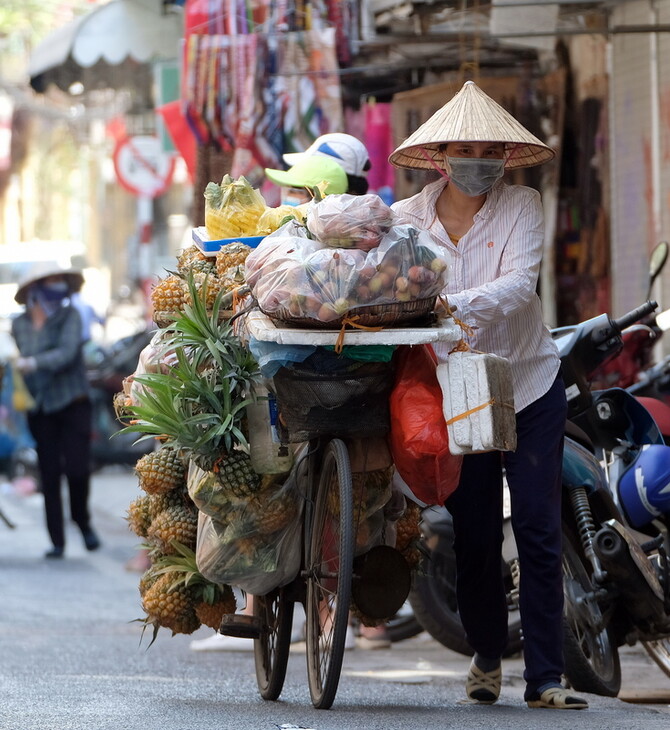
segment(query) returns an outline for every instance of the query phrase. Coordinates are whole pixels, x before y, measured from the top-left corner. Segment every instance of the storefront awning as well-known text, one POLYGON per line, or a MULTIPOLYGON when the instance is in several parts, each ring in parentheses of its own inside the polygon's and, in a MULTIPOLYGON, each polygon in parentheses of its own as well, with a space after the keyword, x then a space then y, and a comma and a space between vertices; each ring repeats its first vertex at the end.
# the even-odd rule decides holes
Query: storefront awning
POLYGON ((150 61, 173 59, 178 56, 179 39, 182 35, 182 12, 171 7, 165 9, 163 0, 112 0, 101 6, 58 29, 44 39, 34 50, 29 63, 30 84, 37 92, 44 92, 50 83, 66 91, 77 80, 86 87, 95 86, 119 87, 132 80, 132 70, 150 61))

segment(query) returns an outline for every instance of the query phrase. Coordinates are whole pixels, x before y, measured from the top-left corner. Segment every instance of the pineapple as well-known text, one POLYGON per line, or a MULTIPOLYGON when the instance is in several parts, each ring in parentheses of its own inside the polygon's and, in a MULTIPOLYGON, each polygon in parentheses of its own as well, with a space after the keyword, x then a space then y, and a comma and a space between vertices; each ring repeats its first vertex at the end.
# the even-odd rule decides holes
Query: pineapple
POLYGON ((150 512, 151 501, 147 494, 134 500, 129 506, 126 519, 132 532, 142 538, 146 538, 148 529, 152 519, 151 510, 150 512))
POLYGON ((238 289, 244 285, 245 281, 245 270, 243 265, 237 265, 231 267, 222 273, 219 279, 221 291, 228 292, 238 289))
POLYGON ((129 424, 133 417, 132 412, 128 409, 132 402, 131 398, 122 391, 120 391, 113 396, 113 406, 116 417, 119 422, 125 425, 129 424))
POLYGON ((155 583, 158 577, 150 568, 141 577, 138 586, 139 591, 142 598, 147 592, 155 583))
POLYGON ((211 261, 194 243, 181 251, 177 259, 177 271, 180 273, 185 274, 190 270, 206 264, 211 264, 211 261))
POLYGON ((272 497, 268 500, 264 499, 264 494, 260 495, 249 502, 249 509, 254 513, 257 531, 263 535, 269 535, 285 528, 297 515, 297 507, 295 499, 290 495, 281 493, 272 497))
POLYGON ((243 266, 247 257, 252 251, 251 247, 241 242, 237 241, 225 245, 217 252, 215 262, 216 270, 218 277, 223 277, 228 270, 233 267, 243 266))
MULTIPOLYGON (((167 596, 163 594, 163 600, 167 601, 175 591, 180 591, 184 599, 183 603, 188 606, 185 611, 187 617, 191 617, 191 607, 198 624, 204 624, 212 628, 219 628, 224 613, 234 613, 236 609, 236 601, 230 586, 209 581, 198 571, 195 553, 184 545, 174 542, 175 554, 159 558, 141 580, 146 584, 143 604, 148 614, 147 622, 174 628, 155 607, 155 602, 150 601, 155 597, 151 594, 152 588, 155 593, 168 591, 167 596), (153 588, 160 580, 164 581, 158 588, 153 588)), ((191 633, 186 630, 179 633, 191 633)))
POLYGON ((154 287, 151 294, 151 298, 154 315, 154 321, 160 326, 166 326, 176 313, 181 312, 184 308, 186 301, 186 293, 183 279, 178 274, 171 274, 158 282, 154 287))
POLYGON ((168 555, 175 552, 172 542, 176 541, 186 546, 195 548, 197 533, 197 510, 183 506, 174 505, 156 515, 153 519, 147 531, 147 538, 155 544, 163 554, 168 555))
POLYGON ((193 507, 185 485, 163 494, 155 494, 147 495, 148 505, 148 510, 151 521, 160 513, 173 507, 184 508, 193 507))
POLYGON ((240 451, 231 451, 215 459, 210 470, 214 472, 225 490, 241 500, 251 497, 260 491, 262 482, 261 477, 253 470, 249 455, 240 451))
POLYGON ((173 635, 178 633, 191 634, 200 627, 201 623, 195 612, 195 605, 191 589, 183 585, 175 585, 175 577, 168 574, 160 576, 155 582, 145 593, 142 599, 142 605, 147 615, 147 623, 171 629, 173 635))
POLYGON ((205 598, 195 605, 195 611, 196 615, 202 624, 214 629, 218 629, 220 627, 224 614, 234 614, 237 607, 236 601, 232 589, 228 586, 224 586, 219 596, 212 597, 211 602, 205 598))
POLYGON ((214 307, 214 303, 221 288, 221 285, 217 276, 212 274, 194 271, 192 277, 195 287, 195 292, 188 288, 185 293, 185 303, 192 306, 194 296, 200 297, 204 297, 206 309, 211 311, 214 307))
POLYGON ((264 236, 268 235, 276 230, 289 220, 296 219, 301 223, 305 223, 306 204, 300 206, 282 205, 275 208, 267 208, 258 220, 256 235, 260 236, 264 236))
POLYGON ((266 207, 265 202, 260 193, 252 187, 248 181, 242 176, 235 181, 229 175, 225 175, 220 185, 210 182, 206 187, 204 194, 206 199, 205 214, 205 227, 211 240, 217 240, 242 236, 253 236, 256 231, 258 220, 266 207))
POLYGON ((421 509, 415 502, 408 502, 403 515, 396 521, 396 547, 403 556, 412 569, 416 569, 421 561, 421 553, 418 547, 421 535, 420 528, 421 509))
POLYGON ((180 452, 170 447, 163 447, 157 451, 151 452, 143 456, 136 464, 135 470, 139 478, 139 484, 142 489, 149 494, 157 494, 166 493, 184 484, 186 476, 186 468, 180 452))

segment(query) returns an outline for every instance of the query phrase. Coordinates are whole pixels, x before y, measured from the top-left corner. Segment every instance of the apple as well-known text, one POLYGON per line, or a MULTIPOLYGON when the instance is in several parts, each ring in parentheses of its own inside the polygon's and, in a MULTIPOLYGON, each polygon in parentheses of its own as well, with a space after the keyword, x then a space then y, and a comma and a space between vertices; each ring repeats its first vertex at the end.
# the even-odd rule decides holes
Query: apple
POLYGON ((403 292, 407 291, 409 284, 408 278, 402 276, 398 276, 395 281, 395 288, 397 292, 403 292))
POLYGON ((334 310, 333 305, 325 303, 322 304, 317 313, 317 319, 324 322, 329 322, 339 318, 338 313, 334 310))
POLYGON ((436 257, 431 261, 430 265, 430 269, 435 273, 439 275, 447 269, 447 262, 443 259, 436 257))
POLYGON ((339 317, 343 315, 351 308, 349 302, 346 298, 340 297, 335 300, 333 307, 335 311, 339 317))

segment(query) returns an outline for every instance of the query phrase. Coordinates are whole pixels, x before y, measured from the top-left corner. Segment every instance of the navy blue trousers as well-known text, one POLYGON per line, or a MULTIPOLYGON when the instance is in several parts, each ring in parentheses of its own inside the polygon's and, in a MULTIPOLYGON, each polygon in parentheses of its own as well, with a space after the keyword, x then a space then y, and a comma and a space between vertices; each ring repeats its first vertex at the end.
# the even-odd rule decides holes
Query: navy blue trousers
POLYGON ((548 392, 517 414, 517 449, 513 452, 491 452, 464 456, 460 485, 445 503, 454 520, 458 606, 468 640, 475 651, 487 658, 501 657, 507 642, 507 604, 501 569, 502 521, 502 468, 504 463, 511 498, 512 524, 519 553, 520 577, 520 609, 524 643, 526 697, 547 682, 559 682, 563 671, 562 636, 563 595, 561 553, 561 478, 564 428, 567 411, 564 385, 560 374, 548 392))

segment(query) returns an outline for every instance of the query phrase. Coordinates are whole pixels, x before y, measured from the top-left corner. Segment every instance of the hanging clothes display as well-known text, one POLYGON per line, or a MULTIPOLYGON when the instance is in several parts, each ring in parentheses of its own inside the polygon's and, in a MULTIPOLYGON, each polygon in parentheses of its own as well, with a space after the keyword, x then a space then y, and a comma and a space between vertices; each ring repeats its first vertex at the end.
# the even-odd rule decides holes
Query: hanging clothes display
POLYGON ((190 0, 186 5, 181 97, 184 116, 199 144, 215 143, 233 154, 231 175, 255 178, 266 167, 280 167, 283 152, 302 151, 320 134, 342 130, 343 119, 338 56, 345 63, 351 59, 350 36, 358 2, 330 0, 325 5, 295 0, 190 0))

